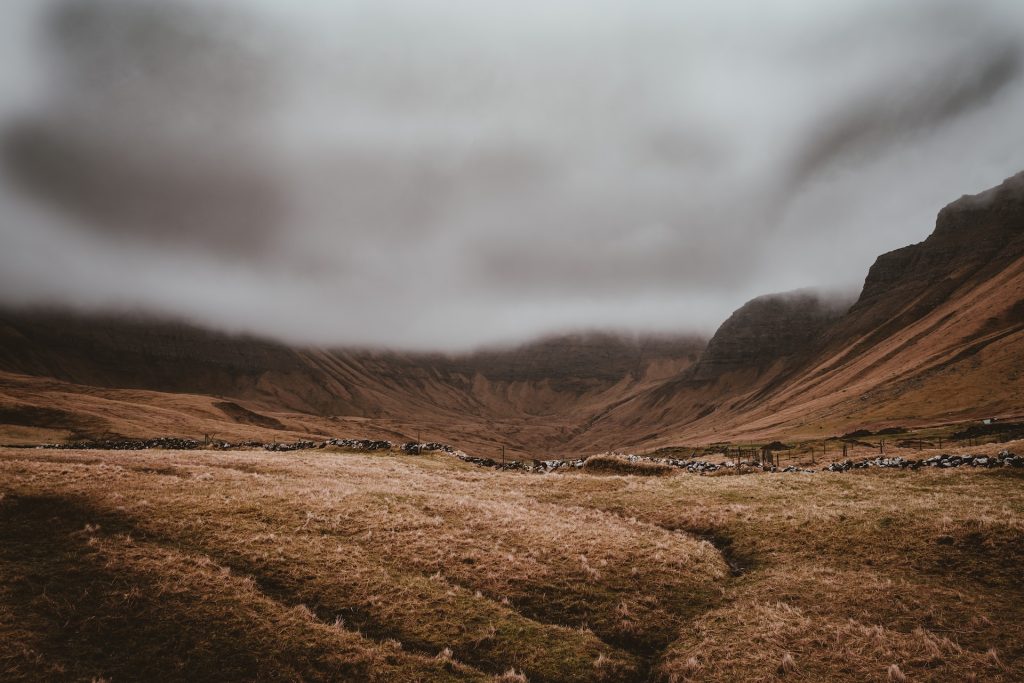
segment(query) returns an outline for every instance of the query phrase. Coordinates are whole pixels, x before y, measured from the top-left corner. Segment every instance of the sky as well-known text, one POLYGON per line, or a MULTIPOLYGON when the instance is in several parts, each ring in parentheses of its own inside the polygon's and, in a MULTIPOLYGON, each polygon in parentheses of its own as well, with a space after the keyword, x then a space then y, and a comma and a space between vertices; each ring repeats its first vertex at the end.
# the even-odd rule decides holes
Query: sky
POLYGON ((997 184, 1024 167, 1024 8, 1017 0, 798 0, 756 1, 518 0, 4 0, 0 30, 0 305, 64 305, 91 312, 140 311, 300 343, 460 351, 583 328, 710 334, 736 307, 761 294, 810 287, 855 294, 878 254, 926 238, 942 205, 997 184))

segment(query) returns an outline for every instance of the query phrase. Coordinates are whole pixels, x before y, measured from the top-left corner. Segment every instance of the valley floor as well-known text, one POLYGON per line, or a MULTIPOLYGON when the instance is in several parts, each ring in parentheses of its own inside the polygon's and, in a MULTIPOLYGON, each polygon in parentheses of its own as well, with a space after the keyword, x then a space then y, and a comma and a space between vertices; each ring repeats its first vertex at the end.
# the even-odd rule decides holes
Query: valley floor
MULTIPOLYGON (((1024 670, 1024 474, 1020 469, 878 470, 737 476, 599 476, 582 472, 535 475, 481 469, 446 455, 375 455, 338 452, 66 451, 0 448, 0 680, 43 680, 298 680, 705 681, 1023 680, 1024 670)), ((1000 445, 1021 452, 1021 442, 1000 445)))

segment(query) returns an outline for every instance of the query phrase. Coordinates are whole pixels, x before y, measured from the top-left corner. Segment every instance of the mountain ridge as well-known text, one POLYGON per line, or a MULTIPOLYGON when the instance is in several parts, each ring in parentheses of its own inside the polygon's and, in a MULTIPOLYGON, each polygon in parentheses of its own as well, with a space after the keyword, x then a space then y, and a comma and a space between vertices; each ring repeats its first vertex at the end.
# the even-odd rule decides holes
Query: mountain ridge
MULTIPOLYGON (((348 349, 298 348, 247 336, 235 336, 147 318, 69 315, 63 311, 0 314, 0 402, 7 412, 47 426, 5 430, 20 438, 43 434, 59 436, 54 415, 79 415, 75 402, 105 392, 146 392, 135 399, 155 408, 194 403, 172 426, 185 431, 221 426, 265 436, 271 432, 328 434, 341 428, 410 436, 422 433, 491 450, 506 445, 519 454, 551 454, 770 436, 813 436, 868 425, 966 419, 993 412, 1024 412, 1020 398, 1024 329, 1024 176, 1023 172, 978 195, 964 195, 939 211, 933 232, 921 242, 880 255, 868 271, 860 295, 851 302, 806 290, 756 297, 736 310, 707 342, 694 337, 625 335, 595 332, 553 336, 527 344, 455 355, 348 349), (214 403, 237 405, 225 412, 214 403)), ((102 423, 109 432, 140 427, 115 416, 103 421, 107 405, 68 419, 83 431, 102 423)))

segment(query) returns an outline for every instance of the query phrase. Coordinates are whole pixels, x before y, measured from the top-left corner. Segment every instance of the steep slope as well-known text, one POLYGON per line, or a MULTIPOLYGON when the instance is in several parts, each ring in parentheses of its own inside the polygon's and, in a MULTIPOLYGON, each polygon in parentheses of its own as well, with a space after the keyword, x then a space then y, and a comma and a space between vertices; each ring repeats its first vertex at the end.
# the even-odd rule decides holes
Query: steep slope
POLYGON ((579 441, 583 449, 610 447, 619 439, 619 445, 641 446, 674 442, 680 438, 680 426, 709 425, 710 434, 702 439, 713 441, 727 436, 721 427, 768 392, 783 385, 813 357, 821 342, 821 336, 848 308, 850 301, 802 290, 758 297, 743 305, 720 326, 693 367, 621 404, 593 422, 579 441))
POLYGON ((654 443, 792 435, 813 437, 857 427, 931 423, 1024 412, 1024 172, 979 195, 962 197, 939 212, 934 232, 924 241, 880 256, 870 270, 859 298, 843 316, 830 313, 810 296, 758 298, 744 306, 721 327, 692 371, 632 399, 592 428, 596 440, 636 423, 638 415, 653 415, 663 425, 654 443))
POLYGON ((696 361, 704 342, 695 338, 638 338, 596 333, 556 337, 514 348, 482 351, 460 356, 351 350, 298 349, 264 340, 220 334, 182 324, 127 317, 83 317, 60 312, 23 312, 0 315, 0 410, 0 421, 26 428, 59 426, 61 419, 38 410, 59 410, 70 431, 81 435, 103 433, 146 435, 145 425, 129 415, 131 402, 157 407, 174 406, 175 420, 154 422, 178 434, 239 433, 286 438, 277 432, 338 434, 343 427, 351 433, 459 440, 493 449, 504 445, 515 451, 555 452, 570 439, 576 426, 594 412, 677 373, 696 361), (105 401, 83 412, 87 395, 94 403, 100 393, 105 401))
POLYGON ((841 315, 849 303, 841 300, 829 301, 813 291, 802 291, 761 296, 750 301, 731 315, 716 332, 692 372, 692 379, 698 381, 712 381, 738 371, 751 370, 762 372, 769 367, 785 365, 801 358, 815 347, 822 332, 841 315))
POLYGON ((59 312, 34 312, 0 314, 0 370, 52 378, 74 384, 179 393, 196 393, 258 400, 265 392, 262 387, 273 383, 288 400, 277 407, 307 412, 340 413, 357 410, 344 394, 335 393, 322 386, 323 378, 309 369, 300 352, 272 342, 246 337, 235 337, 199 330, 187 325, 138 317, 80 316, 59 312), (301 392, 283 393, 291 385, 302 386, 301 392))

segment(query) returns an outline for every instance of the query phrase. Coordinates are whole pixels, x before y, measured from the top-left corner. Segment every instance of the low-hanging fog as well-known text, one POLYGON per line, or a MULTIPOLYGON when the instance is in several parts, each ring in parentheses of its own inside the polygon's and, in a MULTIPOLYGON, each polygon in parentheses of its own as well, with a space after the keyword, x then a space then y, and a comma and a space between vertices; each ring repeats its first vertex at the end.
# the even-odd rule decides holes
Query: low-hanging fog
POLYGON ((1024 3, 1008 1, 866 0, 710 1, 498 0, 5 0, 0 25, 0 305, 69 305, 85 310, 139 310, 301 342, 458 350, 580 328, 710 332, 741 303, 759 294, 807 286, 855 291, 878 253, 926 238, 939 208, 962 194, 981 191, 1024 167, 1024 3))

